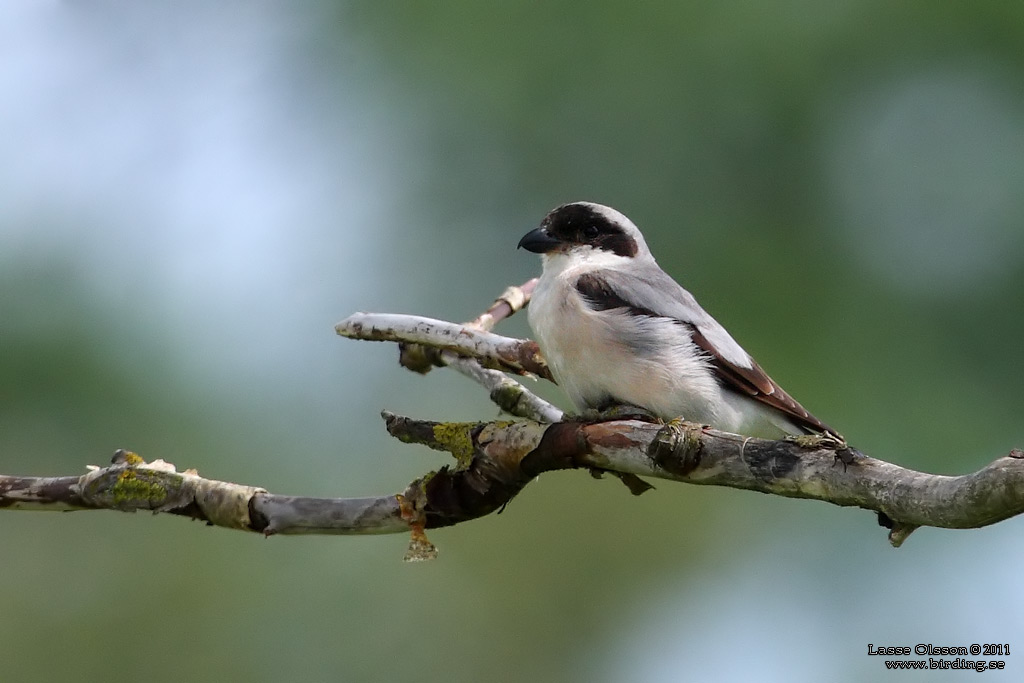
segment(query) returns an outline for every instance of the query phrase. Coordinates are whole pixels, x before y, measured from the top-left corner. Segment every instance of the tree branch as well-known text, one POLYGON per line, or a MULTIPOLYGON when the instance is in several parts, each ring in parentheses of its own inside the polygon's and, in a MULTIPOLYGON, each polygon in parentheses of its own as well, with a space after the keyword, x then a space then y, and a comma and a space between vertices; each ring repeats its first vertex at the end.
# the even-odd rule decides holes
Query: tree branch
POLYGON ((339 499, 287 496, 268 493, 265 489, 200 477, 194 470, 178 472, 174 466, 161 460, 149 464, 135 453, 118 449, 110 466, 102 468, 92 466, 81 476, 47 477, 0 476, 0 509, 73 511, 106 509, 126 512, 145 511, 169 513, 203 521, 210 525, 271 535, 278 534, 382 534, 408 532, 417 526, 416 513, 406 504, 403 495, 339 499))
MULTIPOLYGON (((533 463, 572 463, 565 465, 632 476, 645 476, 691 483, 712 484, 760 491, 791 497, 812 498, 846 506, 853 505, 878 512, 880 523, 890 528, 889 540, 897 548, 917 527, 973 528, 997 522, 1024 511, 1021 452, 1016 450, 975 474, 953 477, 925 474, 867 457, 830 438, 799 437, 786 441, 765 441, 703 429, 697 435, 692 424, 682 430, 696 444, 682 451, 712 456, 716 466, 687 469, 685 460, 662 460, 663 445, 648 453, 653 441, 648 432, 657 426, 622 428, 626 422, 567 422, 553 425, 556 452, 547 456, 530 454, 533 463), (633 445, 619 450, 607 461, 600 459, 612 452, 602 445, 609 438, 633 445), (729 444, 743 446, 738 452, 729 451, 729 444), (603 436, 595 442, 591 438, 595 431, 603 436)), ((355 322, 372 333, 354 330, 352 317, 338 325, 355 338, 371 338, 385 330, 388 337, 471 356, 485 365, 500 366, 517 353, 512 350, 517 343, 530 353, 536 353, 536 345, 528 340, 514 340, 504 337, 482 344, 470 335, 470 341, 456 345, 450 340, 459 335, 459 327, 436 329, 417 324, 417 319, 361 314, 355 322)), ((404 440, 416 440, 400 426, 414 423, 403 419, 388 427, 390 432, 404 440)), ((459 520, 463 517, 450 511, 435 518, 459 520)), ((531 465, 526 470, 538 472, 557 467, 531 465)), ((501 502, 485 496, 485 509, 501 502)), ((664 442, 672 432, 662 432, 657 443, 664 442)), ((418 440, 432 446, 430 437, 418 440)), ((461 511, 472 516, 476 508, 461 511)), ((494 458, 485 448, 484 458, 494 458)))
POLYGON ((186 516, 216 526, 271 534, 355 534, 408 532, 409 525, 402 517, 396 497, 338 499, 310 498, 274 495, 261 488, 203 478, 193 470, 178 472, 174 466, 161 460, 149 464, 134 453, 118 449, 109 467, 90 466, 84 475, 51 478, 0 476, 0 508, 68 511, 105 509, 127 512, 145 510, 186 516))
POLYGON ((529 391, 520 383, 497 370, 485 369, 477 360, 459 355, 451 351, 442 351, 439 356, 442 363, 453 368, 488 389, 490 399, 504 411, 514 416, 543 423, 552 423, 560 421, 563 416, 563 411, 529 391))
POLYGON ((471 337, 474 332, 489 333, 496 323, 514 314, 527 304, 538 281, 535 277, 522 285, 508 287, 488 309, 474 320, 459 327, 445 322, 407 316, 384 316, 357 314, 336 325, 337 334, 351 338, 399 341, 399 364, 420 374, 426 374, 434 367, 449 366, 487 388, 491 399, 504 411, 515 416, 546 423, 557 422, 563 417, 561 410, 527 390, 519 383, 493 367, 524 374, 523 368, 532 368, 539 376, 552 379, 533 342, 486 334, 471 337), (512 353, 513 357, 527 356, 526 366, 509 366, 507 348, 526 349, 512 353), (367 320, 371 324, 368 331, 365 326, 367 320))
POLYGON ((460 465, 440 483, 426 483, 428 527, 458 523, 502 507, 529 480, 544 471, 573 468, 595 469, 695 484, 725 486, 796 498, 806 498, 876 511, 894 522, 889 539, 897 547, 917 527, 978 528, 1024 513, 1024 452, 1015 450, 975 473, 956 477, 922 473, 856 453, 850 460, 847 446, 825 436, 774 441, 737 436, 683 421, 660 425, 636 421, 590 422, 569 421, 547 426, 521 422, 505 423, 436 424, 385 414, 389 432, 404 441, 417 442, 458 455, 460 465), (471 463, 464 464, 469 447, 474 454, 471 463), (460 479, 468 479, 471 495, 461 495, 468 483, 460 479), (459 491, 460 495, 451 496, 440 491, 459 491))
POLYGON ((407 342, 448 351, 475 358, 485 367, 523 375, 531 374, 548 379, 552 378, 535 342, 507 337, 457 324, 419 316, 399 314, 356 313, 337 324, 335 328, 338 334, 348 338, 371 341, 407 342))
POLYGON ((806 498, 876 511, 897 548, 917 527, 976 528, 1024 513, 1024 452, 1016 450, 972 474, 953 477, 920 473, 860 454, 832 436, 805 436, 773 441, 740 436, 677 420, 664 424, 632 419, 565 419, 561 412, 500 371, 551 378, 534 342, 495 335, 488 328, 525 305, 535 281, 510 289, 481 317, 465 326, 409 315, 356 314, 337 324, 338 333, 349 338, 403 343, 402 364, 421 373, 434 366, 451 366, 489 389, 492 399, 505 410, 528 420, 438 424, 383 412, 388 432, 405 443, 418 443, 453 454, 455 464, 414 480, 402 493, 368 498, 332 499, 274 495, 261 488, 202 478, 192 470, 181 472, 161 460, 149 464, 130 451, 117 451, 111 465, 79 476, 48 478, 0 476, 0 508, 68 510, 101 509, 164 512, 204 520, 207 524, 266 534, 368 534, 413 532, 406 560, 430 559, 436 552, 423 530, 466 522, 501 509, 538 475, 547 471, 576 468, 619 476, 638 495, 649 487, 638 477, 739 488, 795 498, 806 498))
POLYGON ((845 446, 828 437, 773 441, 737 436, 682 421, 661 425, 632 420, 604 422, 569 421, 548 425, 532 421, 457 423, 436 423, 383 413, 389 433, 405 443, 418 443, 453 454, 457 463, 413 481, 403 493, 372 498, 329 499, 275 495, 260 488, 201 478, 193 471, 179 472, 163 461, 148 464, 134 454, 118 450, 111 467, 93 469, 80 477, 0 477, 0 508, 68 510, 105 509, 124 511, 147 510, 187 516, 214 525, 266 534, 372 534, 414 532, 408 559, 427 559, 435 553, 422 529, 448 526, 479 518, 502 508, 539 474, 547 471, 580 468, 696 484, 724 486, 875 510, 894 521, 889 540, 897 547, 917 527, 974 528, 985 526, 1024 512, 1024 452, 1016 450, 975 473, 956 477, 920 473, 857 453, 848 466, 843 463, 845 446))

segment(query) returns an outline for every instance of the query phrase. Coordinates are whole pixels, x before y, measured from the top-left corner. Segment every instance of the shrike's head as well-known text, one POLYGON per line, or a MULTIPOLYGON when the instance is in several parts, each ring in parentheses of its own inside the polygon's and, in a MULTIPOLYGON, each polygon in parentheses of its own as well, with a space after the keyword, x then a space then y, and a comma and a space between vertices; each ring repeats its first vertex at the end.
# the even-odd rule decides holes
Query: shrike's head
POLYGON ((561 254, 571 260, 596 260, 625 263, 633 259, 650 259, 650 252, 638 228, 627 217, 610 207, 588 202, 575 202, 557 207, 544 218, 539 227, 528 233, 521 239, 518 246, 532 252, 543 254, 545 263, 561 254))

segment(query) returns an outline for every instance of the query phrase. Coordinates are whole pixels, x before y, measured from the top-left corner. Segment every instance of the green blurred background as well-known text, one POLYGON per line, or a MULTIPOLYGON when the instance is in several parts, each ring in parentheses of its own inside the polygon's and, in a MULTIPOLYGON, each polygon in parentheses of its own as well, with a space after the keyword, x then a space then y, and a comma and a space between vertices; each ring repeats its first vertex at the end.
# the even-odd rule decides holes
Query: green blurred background
MULTIPOLYGON (((305 495, 368 495, 395 491, 445 458, 388 439, 377 414, 381 408, 432 419, 490 419, 497 414, 481 389, 450 372, 419 377, 397 368, 394 347, 337 339, 331 326, 353 310, 412 312, 459 321, 477 315, 504 287, 537 274, 540 263, 514 245, 553 205, 581 198, 611 204, 639 224, 663 267, 689 288, 786 389, 866 452, 914 468, 952 474, 971 472, 1024 442, 1022 262, 1024 258, 1024 9, 1021 3, 789 2, 643 3, 219 3, 13 2, 0 9, 0 472, 71 475, 125 447, 214 477, 305 495)), ((171 518, 109 513, 3 513, 0 646, 5 680, 392 680, 405 676, 427 681, 923 680, 907 672, 888 674, 866 645, 1008 643, 1022 651, 1021 519, 974 531, 921 530, 894 551, 870 513, 743 492, 666 484, 637 500, 616 482, 557 472, 534 482, 502 515, 431 534, 442 554, 433 564, 403 565, 406 538, 261 538, 171 518)), ((985 680, 1021 680, 1021 652, 985 680)), ((525 320, 512 319, 503 331, 526 336, 525 320)))

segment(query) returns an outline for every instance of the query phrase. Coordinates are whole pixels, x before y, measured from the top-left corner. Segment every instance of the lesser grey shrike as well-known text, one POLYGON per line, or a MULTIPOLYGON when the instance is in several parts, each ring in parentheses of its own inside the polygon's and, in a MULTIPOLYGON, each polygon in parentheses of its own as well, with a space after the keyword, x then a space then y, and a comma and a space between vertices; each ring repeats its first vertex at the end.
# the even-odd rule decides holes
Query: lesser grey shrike
POLYGON ((807 411, 772 380, 727 331, 698 304, 694 297, 658 266, 638 228, 622 213, 601 204, 577 202, 559 206, 547 215, 538 228, 523 236, 518 246, 542 255, 543 271, 528 307, 529 323, 552 374, 578 410, 610 408, 617 405, 636 406, 666 420, 680 417, 732 433, 770 438, 807 433, 838 434, 807 411))

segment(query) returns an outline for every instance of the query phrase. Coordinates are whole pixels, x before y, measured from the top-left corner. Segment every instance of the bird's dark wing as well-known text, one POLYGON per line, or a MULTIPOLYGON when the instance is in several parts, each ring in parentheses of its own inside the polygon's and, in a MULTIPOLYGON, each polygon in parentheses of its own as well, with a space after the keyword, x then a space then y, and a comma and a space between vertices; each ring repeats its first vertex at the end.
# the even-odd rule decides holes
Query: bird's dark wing
POLYGON ((733 364, 721 356, 696 325, 691 327, 691 337, 694 343, 707 354, 719 378, 725 381, 726 385, 784 413, 798 426, 813 432, 827 432, 837 436, 839 434, 811 414, 766 374, 756 361, 750 358, 750 367, 744 367, 733 364))
POLYGON ((692 295, 656 266, 646 267, 639 276, 632 273, 628 275, 606 269, 592 271, 579 276, 575 284, 576 289, 595 310, 623 309, 632 315, 668 318, 688 329, 691 340, 705 355, 720 381, 725 387, 750 397, 786 415, 794 424, 811 432, 837 433, 812 415, 770 378, 717 321, 701 308, 692 295))

